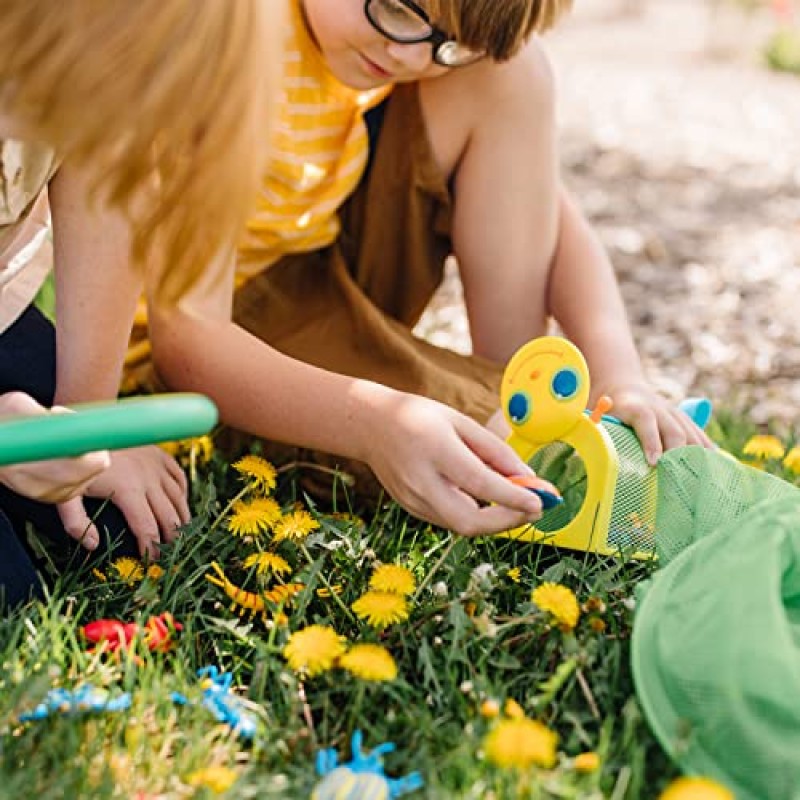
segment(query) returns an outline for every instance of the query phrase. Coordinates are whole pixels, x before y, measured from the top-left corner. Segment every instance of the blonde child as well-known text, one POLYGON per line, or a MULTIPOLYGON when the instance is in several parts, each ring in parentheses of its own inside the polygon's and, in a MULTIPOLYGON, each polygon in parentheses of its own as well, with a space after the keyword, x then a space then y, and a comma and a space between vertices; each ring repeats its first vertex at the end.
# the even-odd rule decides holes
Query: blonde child
POLYGON ((566 0, 288 0, 291 21, 284 64, 284 100, 273 144, 273 156, 238 254, 229 254, 229 281, 197 292, 173 314, 150 303, 155 362, 168 385, 209 393, 230 425, 255 435, 366 463, 391 495, 413 514, 466 535, 494 532, 540 516, 539 500, 505 478, 525 469, 512 451, 484 426, 496 410, 501 367, 521 343, 544 333, 551 315, 587 355, 596 392, 613 396, 615 414, 634 425, 652 462, 666 448, 708 441, 690 420, 653 393, 644 378, 609 260, 559 178, 553 77, 536 33, 550 27, 570 3, 566 0), (410 331, 441 280, 444 258, 455 253, 464 287, 474 354, 464 358, 416 339, 410 331), (231 305, 235 266, 238 287, 231 305))
MULTIPOLYGON (((134 310, 147 271, 157 304, 168 309, 197 284, 214 253, 230 247, 250 206, 266 137, 267 113, 280 45, 281 14, 269 0, 238 0, 233 5, 209 0, 59 0, 0 0, 0 259, 0 414, 43 414, 52 404, 115 398, 134 310), (56 331, 31 303, 50 266, 49 214, 52 218, 56 292, 56 331)), ((157 447, 142 448, 0 469, 0 590, 11 604, 22 600, 39 584, 20 538, 28 521, 55 539, 66 533, 92 551, 99 546, 101 530, 112 538, 124 536, 118 553, 157 556, 160 541, 170 542, 189 517, 185 477, 177 464, 157 447), (90 518, 109 497, 112 502, 94 522, 90 518)))

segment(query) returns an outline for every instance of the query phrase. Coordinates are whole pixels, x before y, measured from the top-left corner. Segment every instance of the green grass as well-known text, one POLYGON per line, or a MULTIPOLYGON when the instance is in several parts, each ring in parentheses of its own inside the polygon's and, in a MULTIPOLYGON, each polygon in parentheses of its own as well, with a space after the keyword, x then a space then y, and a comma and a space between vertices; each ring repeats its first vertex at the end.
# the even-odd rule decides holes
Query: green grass
MULTIPOLYGON (((367 750, 387 740, 398 746, 384 761, 388 775, 397 776, 419 769, 426 787, 412 797, 447 798, 653 798, 676 773, 650 733, 635 698, 629 664, 634 589, 652 566, 501 539, 464 540, 413 520, 389 503, 363 523, 313 510, 322 526, 299 545, 283 542, 280 551, 294 568, 290 579, 307 585, 289 609, 289 628, 235 616, 223 591, 205 578, 215 560, 235 582, 257 590, 260 579, 242 568, 243 555, 254 548, 226 530, 226 505, 243 487, 235 472, 219 459, 192 471, 193 522, 162 560, 164 576, 130 584, 83 569, 58 578, 47 603, 32 605, 0 621, 0 795, 4 798, 200 798, 214 796, 211 789, 190 786, 190 775, 213 764, 234 769, 237 777, 226 798, 307 798, 315 784, 314 759, 319 748, 332 747, 347 761, 352 730, 362 729, 367 750), (370 684, 337 669, 303 681, 291 671, 282 654, 289 633, 314 623, 332 626, 351 641, 378 642, 389 650, 400 668, 395 682, 370 684), (492 767, 482 754, 482 739, 494 722, 481 716, 482 701, 512 699, 559 734, 559 758, 555 768, 520 774, 492 767), (185 625, 171 653, 149 653, 141 647, 127 657, 113 658, 87 652, 79 626, 99 617, 144 621, 167 610, 185 625), (350 607, 366 588, 375 562, 404 564, 413 570, 418 586, 409 620, 377 633, 355 616, 350 607), (195 670, 210 663, 228 671, 258 717, 259 731, 252 743, 241 742, 200 706, 175 706, 170 695, 175 690, 197 700, 201 691, 195 670), (133 694, 130 711, 19 724, 17 714, 34 706, 53 685, 71 688, 83 682, 133 694), (562 633, 530 601, 531 588, 545 579, 569 585, 583 604, 591 597, 602 599, 605 611, 583 614, 574 633, 562 633), (602 763, 599 771, 582 775, 571 766, 574 755, 596 750, 602 763), (321 598, 316 591, 341 584, 341 595, 321 598), (488 577, 477 579, 475 567, 491 564, 488 577), (520 569, 519 583, 507 574, 513 566, 520 569), (605 630, 594 630, 591 618, 603 620, 605 630)), ((745 420, 722 414, 714 434, 735 453, 753 431, 745 420)), ((275 494, 285 509, 298 502, 311 509, 290 473, 282 476, 275 494)))

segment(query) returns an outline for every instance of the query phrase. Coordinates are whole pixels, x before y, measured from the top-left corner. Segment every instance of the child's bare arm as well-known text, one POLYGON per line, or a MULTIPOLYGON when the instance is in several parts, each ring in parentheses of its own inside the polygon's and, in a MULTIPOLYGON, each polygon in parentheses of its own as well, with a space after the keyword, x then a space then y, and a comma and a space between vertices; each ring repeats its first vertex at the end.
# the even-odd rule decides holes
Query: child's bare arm
POLYGON ((390 494, 409 511, 422 518, 465 535, 496 532, 540 517, 540 502, 527 491, 511 484, 504 476, 528 470, 511 449, 477 423, 434 401, 322 370, 283 355, 227 320, 224 297, 206 298, 201 306, 185 303, 181 309, 151 309, 151 330, 155 358, 161 375, 175 388, 205 392, 218 404, 223 420, 238 428, 263 437, 359 459, 369 464, 390 494))
MULTIPOLYGON (((136 302, 143 284, 130 263, 128 226, 120 214, 109 210, 100 203, 91 204, 87 195, 88 178, 80 171, 65 163, 51 182, 49 192, 53 220, 56 282, 57 354, 56 401, 62 404, 115 398, 117 394, 122 366, 136 302)), ((112 453, 110 468, 87 488, 84 494, 97 497, 111 497, 123 513, 144 554, 157 555, 157 542, 174 538, 176 526, 189 520, 185 477, 177 463, 158 448, 151 446, 112 453)), ((65 527, 70 534, 84 528, 88 520, 80 503, 59 509, 65 527)))
POLYGON ((564 190, 561 197, 561 220, 559 241, 550 289, 550 305, 566 334, 580 347, 587 359, 592 376, 593 400, 605 393, 614 401, 613 413, 635 428, 649 461, 655 463, 664 450, 687 444, 712 445, 707 436, 684 414, 654 391, 645 377, 631 331, 613 267, 599 239, 573 200, 564 190))
POLYGON ((555 89, 548 61, 536 40, 506 65, 483 64, 471 74, 447 76, 450 103, 462 84, 464 105, 475 104, 475 122, 455 172, 454 248, 460 265, 475 352, 503 363, 525 342, 546 332, 547 317, 551 314, 587 357, 593 381, 594 395, 610 394, 615 402, 614 413, 635 427, 652 462, 666 449, 688 443, 709 444, 708 439, 688 418, 654 392, 644 377, 612 265, 595 234, 560 183, 556 140, 555 89))

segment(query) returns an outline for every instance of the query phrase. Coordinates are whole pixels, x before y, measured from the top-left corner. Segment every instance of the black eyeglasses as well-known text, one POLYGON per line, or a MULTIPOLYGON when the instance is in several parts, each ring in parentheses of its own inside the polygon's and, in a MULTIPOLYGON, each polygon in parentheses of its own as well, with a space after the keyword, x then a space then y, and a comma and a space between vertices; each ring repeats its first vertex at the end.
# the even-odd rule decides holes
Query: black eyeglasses
POLYGON ((433 49, 433 60, 441 66, 450 67, 466 66, 484 57, 484 53, 470 49, 454 40, 431 23, 425 11, 412 0, 365 0, 365 13, 372 26, 381 34, 392 41, 401 44, 410 44, 430 42, 433 49))

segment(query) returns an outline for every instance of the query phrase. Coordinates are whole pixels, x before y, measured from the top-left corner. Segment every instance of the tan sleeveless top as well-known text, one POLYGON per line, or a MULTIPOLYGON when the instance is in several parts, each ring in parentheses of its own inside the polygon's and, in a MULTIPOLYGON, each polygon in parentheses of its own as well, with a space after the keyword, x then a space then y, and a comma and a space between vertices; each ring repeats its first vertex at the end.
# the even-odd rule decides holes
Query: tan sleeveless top
POLYGON ((46 146, 9 139, 0 141, 0 332, 4 331, 33 300, 52 265, 52 247, 49 229, 49 212, 46 187, 57 166, 54 152, 46 146))

